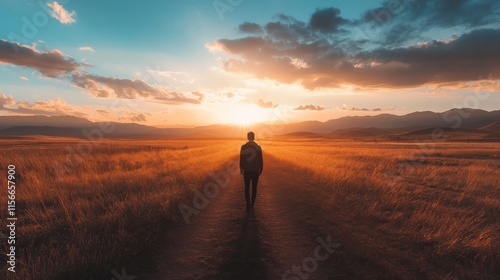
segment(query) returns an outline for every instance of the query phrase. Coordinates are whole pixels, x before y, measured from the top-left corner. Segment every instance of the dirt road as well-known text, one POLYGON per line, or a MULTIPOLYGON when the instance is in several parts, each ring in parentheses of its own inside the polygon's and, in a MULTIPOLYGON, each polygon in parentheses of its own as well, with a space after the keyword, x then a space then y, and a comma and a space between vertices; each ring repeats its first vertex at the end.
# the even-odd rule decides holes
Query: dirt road
POLYGON ((170 234, 163 253, 159 257, 154 272, 139 278, 156 280, 167 279, 320 279, 365 278, 364 273, 368 270, 375 274, 382 273, 378 268, 367 263, 362 256, 351 255, 346 259, 345 246, 351 247, 353 243, 345 234, 339 225, 339 221, 328 220, 322 212, 320 206, 323 196, 320 189, 314 187, 310 174, 303 170, 298 170, 289 164, 267 156, 265 173, 260 178, 257 201, 253 210, 245 212, 244 190, 241 175, 232 176, 229 185, 221 191, 199 215, 191 217, 189 225, 183 225, 170 234))
POLYGON ((135 279, 169 280, 174 279, 288 279, 293 280, 314 279, 476 279, 473 275, 485 275, 467 264, 453 258, 437 257, 427 245, 401 233, 399 226, 377 218, 358 213, 361 205, 349 204, 337 205, 325 204, 333 187, 332 183, 318 180, 309 172, 267 155, 265 170, 259 181, 258 197, 253 211, 245 211, 244 189, 241 175, 233 175, 227 186, 197 215, 191 215, 189 225, 181 223, 169 231, 164 244, 158 244, 159 255, 153 257, 153 268, 135 279))

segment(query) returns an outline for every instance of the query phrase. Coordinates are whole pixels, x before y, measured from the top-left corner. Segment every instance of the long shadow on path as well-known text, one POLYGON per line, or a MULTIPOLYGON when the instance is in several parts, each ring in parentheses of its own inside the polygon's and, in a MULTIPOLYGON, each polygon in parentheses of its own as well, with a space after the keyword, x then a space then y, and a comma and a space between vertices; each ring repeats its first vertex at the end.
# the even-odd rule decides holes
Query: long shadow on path
POLYGON ((245 212, 236 220, 232 226, 241 228, 239 235, 235 241, 234 248, 226 259, 227 261, 222 265, 220 278, 225 279, 269 279, 265 263, 267 254, 260 241, 259 226, 257 214, 252 210, 245 212))

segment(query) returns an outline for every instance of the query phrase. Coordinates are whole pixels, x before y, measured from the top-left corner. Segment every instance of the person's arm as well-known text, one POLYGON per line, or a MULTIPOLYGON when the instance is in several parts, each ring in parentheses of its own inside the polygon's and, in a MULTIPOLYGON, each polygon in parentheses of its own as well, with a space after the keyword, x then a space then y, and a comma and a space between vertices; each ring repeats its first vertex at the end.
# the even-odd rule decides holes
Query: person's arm
POLYGON ((243 163, 244 159, 243 152, 243 145, 240 150, 240 161, 239 165, 240 167, 240 172, 242 175, 244 170, 243 167, 243 163))
POLYGON ((259 149, 259 157, 260 173, 264 172, 263 171, 263 156, 262 149, 259 149))

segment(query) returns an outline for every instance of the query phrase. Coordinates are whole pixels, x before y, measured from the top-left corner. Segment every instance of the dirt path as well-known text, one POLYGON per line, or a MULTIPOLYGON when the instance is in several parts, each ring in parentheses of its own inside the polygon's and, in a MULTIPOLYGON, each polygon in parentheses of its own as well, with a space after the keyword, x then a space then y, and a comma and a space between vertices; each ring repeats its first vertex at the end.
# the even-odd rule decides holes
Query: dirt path
POLYGON ((340 221, 328 220, 322 212, 320 205, 322 198, 319 189, 313 189, 312 176, 303 170, 299 170, 288 164, 267 156, 265 173, 261 176, 256 204, 252 211, 245 211, 244 190, 241 175, 233 176, 228 186, 221 191, 218 197, 211 199, 208 207, 202 210, 200 214, 192 217, 190 225, 183 225, 169 234, 165 250, 157 259, 156 272, 139 278, 156 280, 169 279, 314 279, 377 278, 381 276, 390 277, 376 265, 368 263, 366 259, 345 250, 356 244, 339 225, 340 221))
POLYGON ((151 254, 155 266, 147 273, 137 276, 136 280, 197 279, 287 279, 291 280, 318 279, 482 279, 477 275, 492 275, 483 279, 499 279, 484 269, 479 270, 453 256, 439 256, 427 245, 415 239, 412 235, 406 236, 398 224, 392 224, 376 216, 372 217, 364 212, 359 212, 363 207, 355 200, 348 203, 336 200, 338 205, 325 204, 331 193, 326 193, 335 187, 334 183, 319 180, 309 172, 267 155, 265 173, 260 177, 257 201, 254 210, 245 212, 244 189, 241 175, 235 175, 217 197, 210 200, 209 206, 201 211, 199 215, 191 217, 191 223, 187 225, 180 222, 166 233, 166 244, 158 244, 159 255, 151 254))

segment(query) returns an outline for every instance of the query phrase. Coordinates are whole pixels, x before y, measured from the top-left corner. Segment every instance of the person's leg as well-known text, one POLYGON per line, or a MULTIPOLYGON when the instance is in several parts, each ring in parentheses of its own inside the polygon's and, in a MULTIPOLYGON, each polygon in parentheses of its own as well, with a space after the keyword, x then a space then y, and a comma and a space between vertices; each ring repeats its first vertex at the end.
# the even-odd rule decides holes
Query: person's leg
POLYGON ((250 198, 249 191, 251 176, 250 172, 244 172, 244 176, 245 192, 245 197, 247 206, 251 205, 250 204, 250 198))
POLYGON ((259 172, 257 171, 252 173, 252 206, 254 205, 256 198, 257 192, 257 188, 259 176, 259 172))

